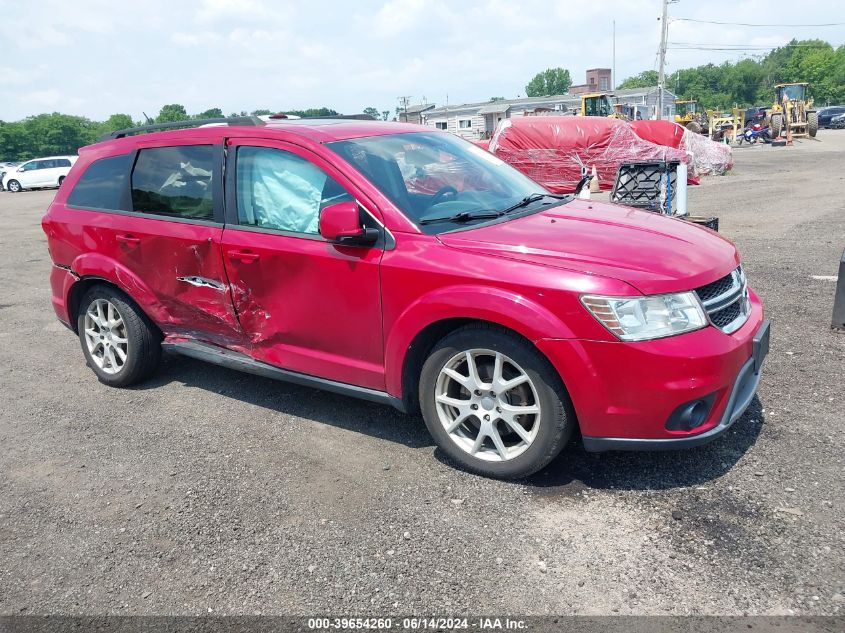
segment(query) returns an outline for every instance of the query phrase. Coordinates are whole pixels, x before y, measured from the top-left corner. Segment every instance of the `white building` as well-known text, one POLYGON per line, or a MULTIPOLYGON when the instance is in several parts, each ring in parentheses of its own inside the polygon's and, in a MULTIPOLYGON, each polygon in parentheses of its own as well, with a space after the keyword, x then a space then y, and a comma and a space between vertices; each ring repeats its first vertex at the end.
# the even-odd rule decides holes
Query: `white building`
MULTIPOLYGON (((470 140, 489 139, 501 119, 532 114, 550 113, 554 114, 577 113, 580 109, 580 95, 565 94, 541 97, 531 97, 436 107, 422 113, 422 123, 446 130, 470 140)), ((658 87, 617 90, 612 93, 611 102, 632 106, 642 119, 658 118, 655 112, 658 99, 658 87)), ((676 95, 664 88, 664 109, 663 118, 674 120, 676 95)))

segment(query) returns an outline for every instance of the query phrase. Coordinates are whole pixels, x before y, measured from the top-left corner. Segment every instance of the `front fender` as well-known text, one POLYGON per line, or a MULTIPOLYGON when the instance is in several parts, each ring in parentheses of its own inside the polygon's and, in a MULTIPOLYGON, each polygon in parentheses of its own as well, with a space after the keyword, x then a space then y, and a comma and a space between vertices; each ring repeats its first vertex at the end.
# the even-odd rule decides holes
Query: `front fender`
POLYGON ((573 338, 571 330, 559 317, 529 297, 506 289, 472 285, 460 285, 436 289, 416 299, 387 328, 390 333, 385 343, 385 367, 386 387, 389 394, 401 397, 403 367, 408 349, 416 336, 427 327, 443 320, 457 318, 479 320, 498 324, 516 332, 533 342, 553 334, 554 338, 573 338))

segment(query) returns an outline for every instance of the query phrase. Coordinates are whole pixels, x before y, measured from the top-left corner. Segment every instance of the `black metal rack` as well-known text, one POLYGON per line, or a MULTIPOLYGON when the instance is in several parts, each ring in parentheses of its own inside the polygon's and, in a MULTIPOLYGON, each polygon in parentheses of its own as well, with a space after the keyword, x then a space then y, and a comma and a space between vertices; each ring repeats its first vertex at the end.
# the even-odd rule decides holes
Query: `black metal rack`
POLYGON ((680 161, 633 161, 620 164, 611 194, 611 202, 650 210, 662 213, 670 214, 676 190, 677 170, 680 161), (664 195, 661 200, 661 186, 665 183, 664 195))

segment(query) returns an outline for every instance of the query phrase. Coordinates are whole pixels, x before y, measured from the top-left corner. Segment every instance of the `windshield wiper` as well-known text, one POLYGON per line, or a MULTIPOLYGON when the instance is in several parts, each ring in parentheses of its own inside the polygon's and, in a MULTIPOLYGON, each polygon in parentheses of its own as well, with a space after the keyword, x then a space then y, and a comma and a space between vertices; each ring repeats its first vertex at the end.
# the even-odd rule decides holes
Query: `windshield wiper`
POLYGON ((562 195, 546 193, 533 193, 523 198, 518 202, 500 211, 487 210, 463 211, 453 215, 423 219, 417 223, 421 225, 444 222, 452 222, 461 223, 478 219, 489 219, 496 218, 545 198, 564 199, 568 199, 572 197, 571 195, 562 195))
POLYGON ((533 193, 523 198, 518 202, 500 211, 501 214, 505 214, 524 207, 528 205, 546 198, 564 199, 570 196, 565 195, 560 195, 545 193, 533 193))
POLYGON ((463 211, 456 214, 449 216, 426 218, 419 221, 418 224, 423 225, 444 222, 453 222, 460 223, 478 219, 489 219, 499 217, 503 213, 494 211, 463 211))

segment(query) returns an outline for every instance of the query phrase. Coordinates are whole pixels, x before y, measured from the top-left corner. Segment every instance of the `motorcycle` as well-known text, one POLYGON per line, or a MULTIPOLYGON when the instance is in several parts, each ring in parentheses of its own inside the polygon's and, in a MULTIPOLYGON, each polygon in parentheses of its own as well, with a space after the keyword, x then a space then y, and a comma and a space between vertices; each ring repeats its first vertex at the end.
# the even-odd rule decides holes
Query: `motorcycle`
POLYGON ((737 135, 737 144, 740 145, 744 142, 751 144, 757 143, 762 140, 765 143, 770 143, 772 139, 770 128, 765 122, 765 115, 762 113, 754 116, 754 118, 741 133, 737 135))

